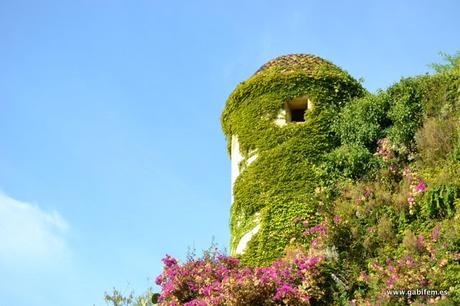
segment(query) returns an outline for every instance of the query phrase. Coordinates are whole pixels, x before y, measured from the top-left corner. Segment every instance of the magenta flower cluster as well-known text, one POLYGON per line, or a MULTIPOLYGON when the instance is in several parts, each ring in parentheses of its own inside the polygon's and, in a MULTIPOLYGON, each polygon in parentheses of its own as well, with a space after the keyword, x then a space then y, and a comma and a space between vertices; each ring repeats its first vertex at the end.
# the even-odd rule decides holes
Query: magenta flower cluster
POLYGON ((224 305, 309 305, 311 298, 318 299, 322 296, 319 282, 322 278, 317 276, 320 272, 319 265, 323 262, 324 257, 311 257, 298 253, 294 256, 280 258, 269 266, 252 268, 241 266, 237 259, 217 253, 212 255, 208 254, 202 258, 196 259, 190 258, 182 265, 176 260, 168 255, 163 259, 164 270, 156 279, 156 284, 161 285, 161 294, 159 300, 159 305, 183 305, 187 306, 224 305))
POLYGON ((310 234, 314 234, 315 233, 319 235, 323 235, 326 234, 327 229, 326 225, 320 223, 316 225, 307 229, 303 234, 306 235, 310 234))

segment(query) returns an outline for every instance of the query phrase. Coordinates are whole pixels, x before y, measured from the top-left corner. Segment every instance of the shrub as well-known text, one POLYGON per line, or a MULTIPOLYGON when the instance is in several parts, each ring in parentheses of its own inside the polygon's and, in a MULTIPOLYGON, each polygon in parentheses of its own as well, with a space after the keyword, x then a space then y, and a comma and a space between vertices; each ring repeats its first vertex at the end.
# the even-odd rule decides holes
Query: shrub
POLYGON ((380 165, 379 160, 375 158, 373 154, 369 152, 367 148, 362 145, 356 144, 344 144, 327 155, 327 166, 328 172, 335 173, 343 177, 355 179, 359 178, 369 173, 380 165))
POLYGON ((328 299, 325 295, 329 278, 323 267, 324 258, 316 256, 306 256, 303 252, 299 251, 274 261, 270 266, 253 268, 241 266, 237 259, 217 253, 208 254, 201 258, 190 258, 183 264, 179 264, 177 260, 167 255, 163 260, 164 264, 164 271, 157 278, 155 282, 163 288, 159 300, 159 305, 301 305, 309 305, 314 302, 318 302, 324 298, 323 302, 328 299))
POLYGON ((416 78, 406 78, 408 79, 403 79, 388 89, 388 94, 391 104, 387 115, 392 122, 392 125, 388 128, 386 133, 393 144, 397 145, 399 153, 407 153, 412 149, 414 136, 416 131, 421 124, 423 116, 423 110, 421 101, 422 97, 419 87, 419 83, 416 78))
POLYGON ((446 54, 448 53, 440 52, 439 54, 443 59, 443 60, 447 62, 446 64, 433 63, 428 66, 435 70, 435 71, 439 73, 446 72, 457 69, 458 71, 460 68, 460 51, 458 51, 454 54, 452 55, 446 54))
POLYGON ((457 134, 456 130, 457 126, 456 120, 451 119, 447 120, 443 120, 436 118, 429 118, 424 123, 422 128, 417 131, 416 136, 417 149, 423 162, 430 165, 440 159, 445 158, 452 149, 457 141, 457 134))
POLYGON ((383 91, 375 95, 367 95, 361 98, 356 98, 350 102, 341 110, 339 118, 334 124, 332 128, 338 135, 342 144, 353 145, 359 145, 367 147, 371 151, 375 149, 376 141, 384 136, 384 129, 389 126, 390 122, 386 114, 389 108, 389 101, 387 96, 383 91))

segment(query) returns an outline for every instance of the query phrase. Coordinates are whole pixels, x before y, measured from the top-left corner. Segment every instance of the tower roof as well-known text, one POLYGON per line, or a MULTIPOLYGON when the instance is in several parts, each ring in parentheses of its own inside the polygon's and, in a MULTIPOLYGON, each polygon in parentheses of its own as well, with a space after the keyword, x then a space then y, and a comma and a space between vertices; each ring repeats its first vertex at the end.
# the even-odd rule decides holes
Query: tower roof
POLYGON ((319 57, 314 55, 306 54, 290 54, 277 57, 269 61, 263 65, 256 71, 255 75, 260 74, 258 73, 274 70, 280 73, 287 73, 295 71, 302 70, 308 74, 312 74, 320 68, 318 67, 324 67, 333 71, 341 70, 339 68, 330 62, 319 57))

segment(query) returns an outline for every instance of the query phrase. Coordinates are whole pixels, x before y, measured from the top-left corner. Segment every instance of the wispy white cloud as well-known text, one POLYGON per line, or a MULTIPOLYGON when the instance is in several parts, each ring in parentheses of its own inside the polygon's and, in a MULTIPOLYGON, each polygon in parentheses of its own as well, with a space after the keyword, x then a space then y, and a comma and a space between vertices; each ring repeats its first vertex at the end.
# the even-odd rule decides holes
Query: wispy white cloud
POLYGON ((19 264, 23 266, 52 263, 58 260, 64 259, 70 255, 70 251, 66 239, 66 235, 69 229, 69 225, 57 211, 46 212, 36 205, 20 201, 13 198, 0 191, 0 264, 13 265, 19 264))

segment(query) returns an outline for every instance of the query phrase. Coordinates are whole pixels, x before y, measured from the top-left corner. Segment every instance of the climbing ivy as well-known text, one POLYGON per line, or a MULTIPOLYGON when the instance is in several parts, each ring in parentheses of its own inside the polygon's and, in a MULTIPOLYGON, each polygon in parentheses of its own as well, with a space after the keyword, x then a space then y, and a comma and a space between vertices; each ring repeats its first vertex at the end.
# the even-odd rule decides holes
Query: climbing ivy
POLYGON ((222 126, 228 141, 228 148, 230 152, 232 135, 237 135, 241 153, 247 159, 250 153, 257 154, 257 159, 245 168, 235 182, 230 224, 231 230, 231 240, 230 251, 234 252, 238 243, 243 235, 253 228, 256 221, 260 223, 260 229, 249 242, 242 257, 243 263, 254 265, 267 264, 282 254, 285 247, 291 243, 307 243, 306 238, 302 236, 297 223, 292 221, 296 218, 308 219, 315 224, 319 219, 315 207, 314 192, 318 185, 318 171, 313 171, 326 161, 326 154, 339 144, 339 140, 330 127, 336 119, 339 111, 351 98, 364 96, 365 91, 358 82, 347 73, 331 63, 313 56, 295 55, 295 61, 286 64, 283 57, 264 67, 247 80, 239 84, 229 97, 222 115, 222 126), (277 126, 274 122, 286 102, 294 98, 307 96, 314 106, 305 112, 305 122, 277 126))

